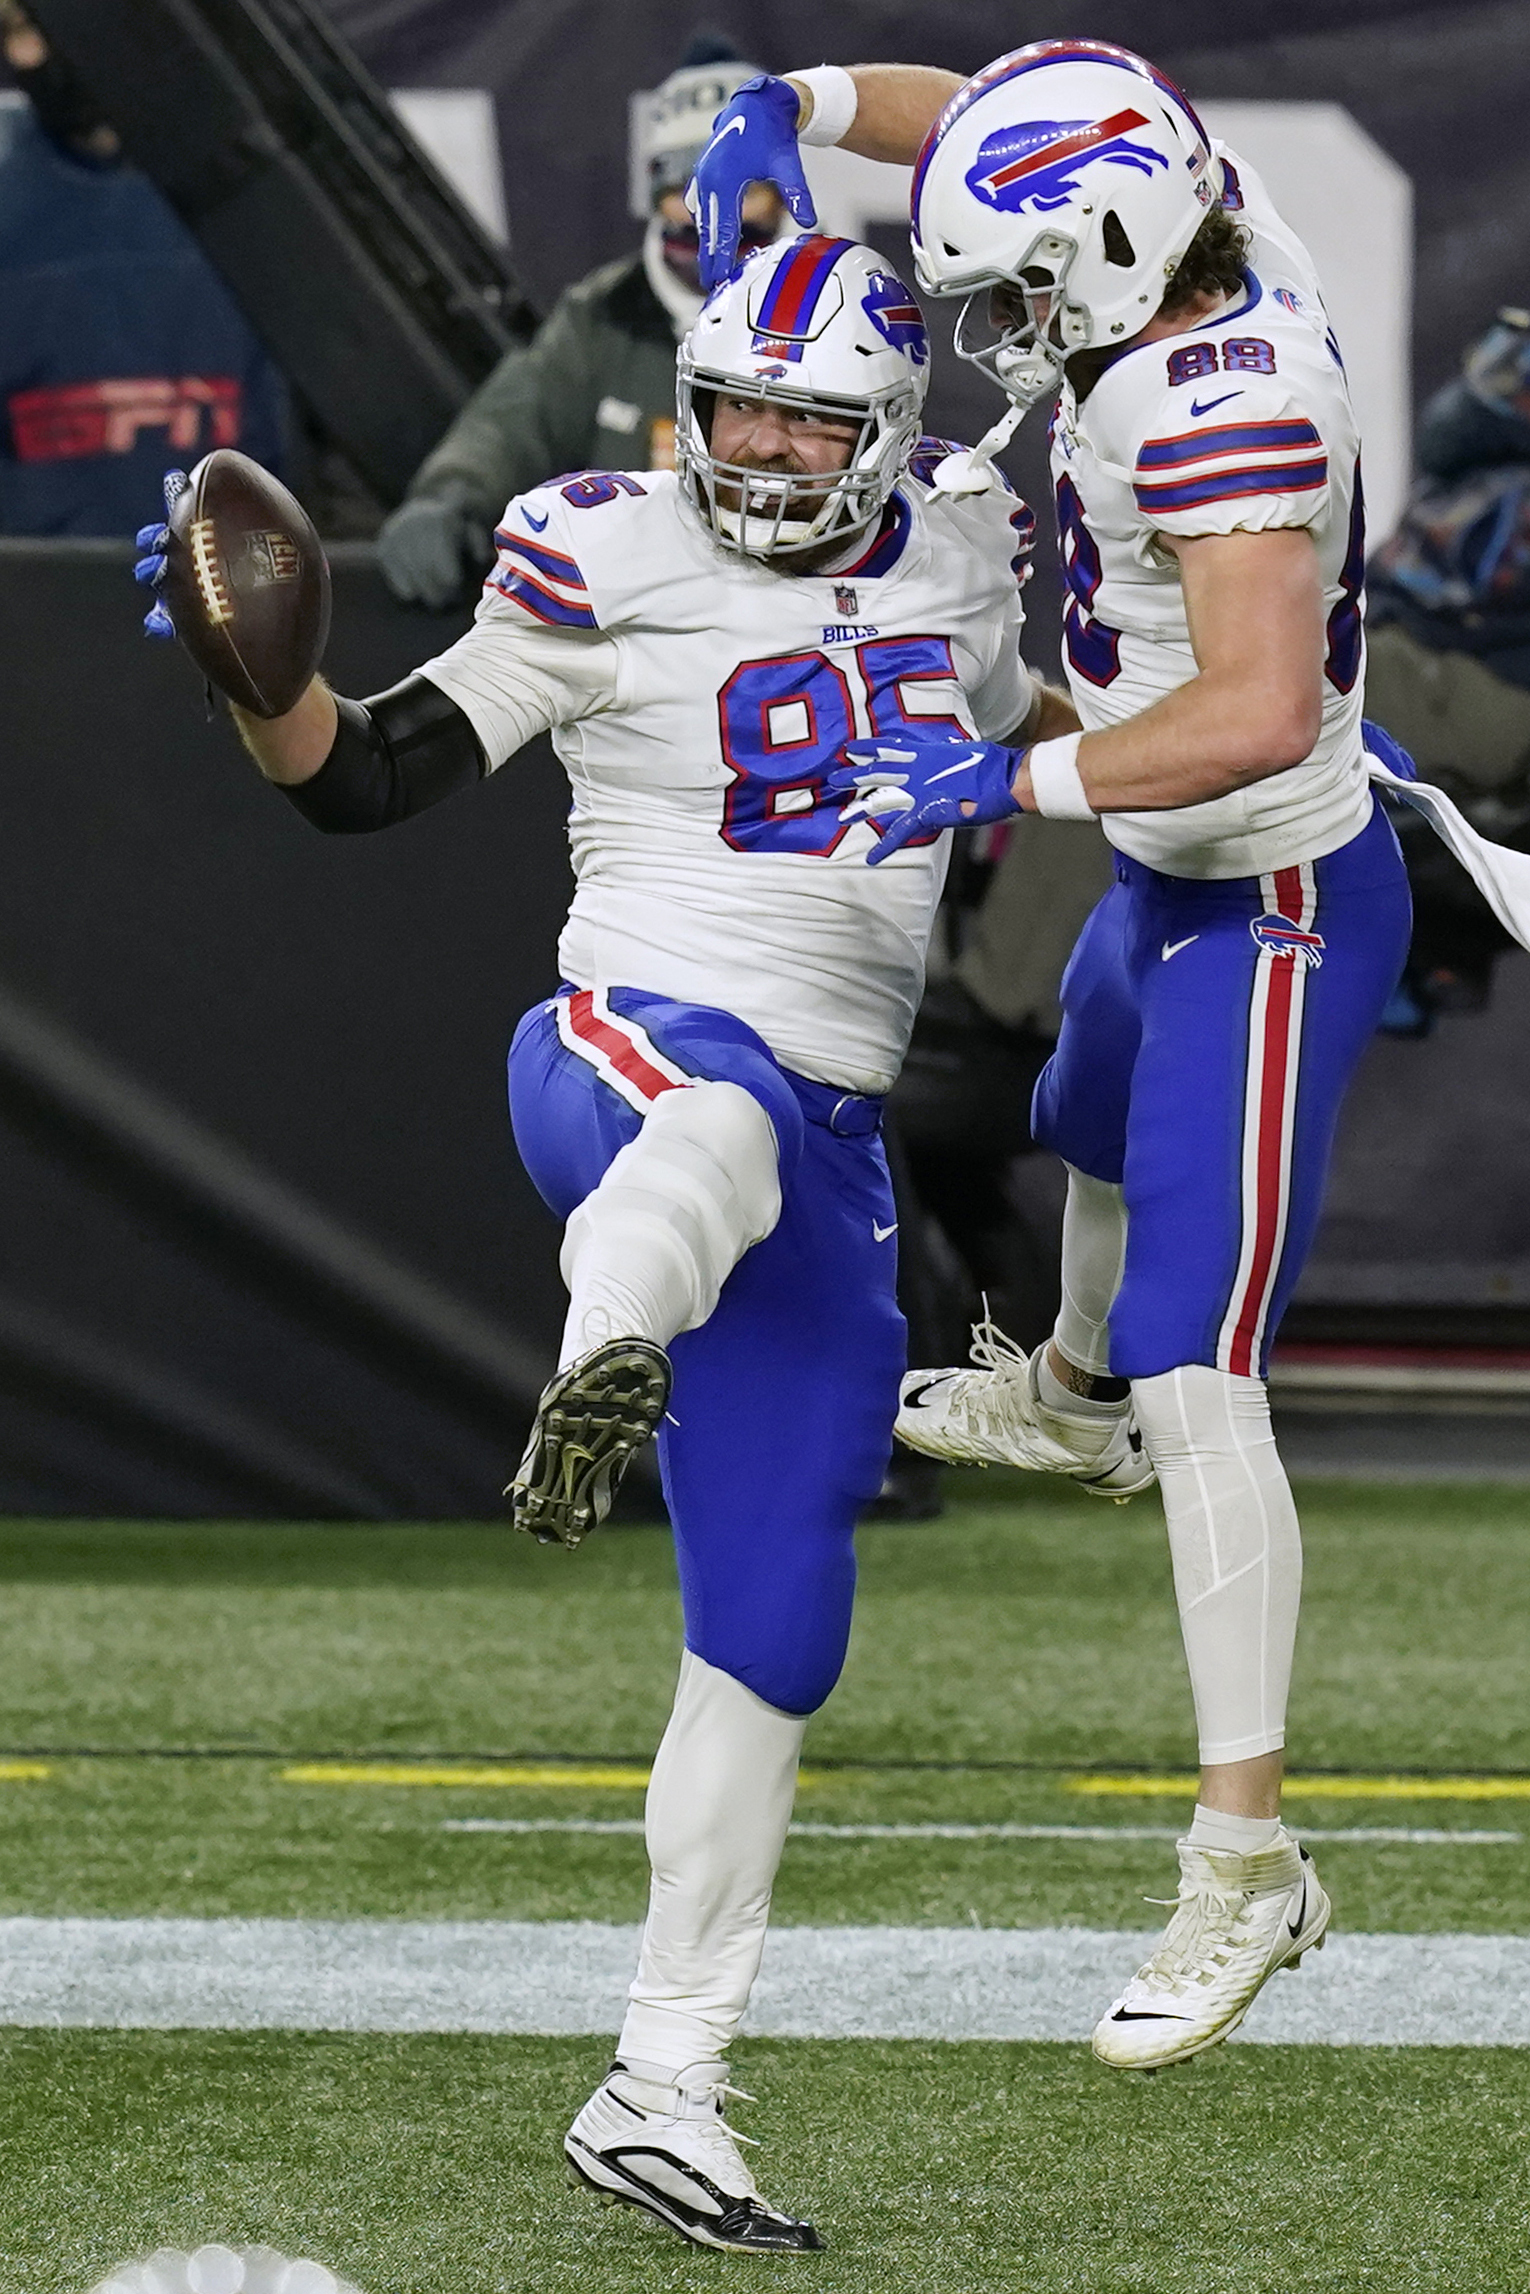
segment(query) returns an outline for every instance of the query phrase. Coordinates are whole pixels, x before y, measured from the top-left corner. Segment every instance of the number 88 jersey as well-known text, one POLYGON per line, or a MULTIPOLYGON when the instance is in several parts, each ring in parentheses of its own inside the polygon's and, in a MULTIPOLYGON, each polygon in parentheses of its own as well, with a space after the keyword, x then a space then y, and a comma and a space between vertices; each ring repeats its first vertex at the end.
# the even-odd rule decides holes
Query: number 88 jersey
POLYGON ((1010 494, 936 498, 919 476, 945 447, 916 459, 877 527, 835 571, 800 575, 722 551, 687 505, 672 472, 587 473, 512 501, 498 535, 499 557, 471 632, 424 669, 470 716, 492 768, 546 726, 574 792, 569 828, 577 889, 559 948, 564 974, 579 987, 625 986, 729 1010, 752 1025, 787 1068, 858 1093, 883 1093, 896 1076, 922 990, 925 951, 944 876, 949 838, 909 846, 876 871, 864 865, 876 831, 865 821, 844 824, 823 786, 846 741, 930 721, 1006 738, 1026 720, 1033 692, 1019 656, 1019 581, 1030 546, 1032 514, 1010 494))
POLYGON ((1075 704, 1087 729, 1102 729, 1135 715, 1196 674, 1177 561, 1163 539, 1298 527, 1311 532, 1320 564, 1326 621, 1322 728, 1306 762, 1218 800, 1175 811, 1104 816, 1105 832, 1120 849, 1164 873, 1203 878, 1249 877, 1336 850, 1364 827, 1371 810, 1361 740, 1363 639, 1361 619, 1365 545, 1358 434, 1341 362, 1310 260, 1249 169, 1218 146, 1226 175, 1226 199, 1253 239, 1244 297, 1191 333, 1137 345, 1108 366, 1080 407, 1065 387, 1051 438, 1065 584, 1065 659, 1075 704))

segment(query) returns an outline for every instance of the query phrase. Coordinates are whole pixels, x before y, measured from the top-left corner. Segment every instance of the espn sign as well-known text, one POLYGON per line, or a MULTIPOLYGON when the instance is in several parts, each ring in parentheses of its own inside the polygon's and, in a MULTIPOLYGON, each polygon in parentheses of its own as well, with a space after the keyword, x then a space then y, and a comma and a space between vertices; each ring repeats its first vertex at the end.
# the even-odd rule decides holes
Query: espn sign
POLYGON ((185 454, 238 443, 241 426, 242 387, 238 379, 193 377, 112 379, 37 388, 11 394, 8 404, 16 460, 32 464, 133 452, 143 430, 164 431, 168 448, 185 454))

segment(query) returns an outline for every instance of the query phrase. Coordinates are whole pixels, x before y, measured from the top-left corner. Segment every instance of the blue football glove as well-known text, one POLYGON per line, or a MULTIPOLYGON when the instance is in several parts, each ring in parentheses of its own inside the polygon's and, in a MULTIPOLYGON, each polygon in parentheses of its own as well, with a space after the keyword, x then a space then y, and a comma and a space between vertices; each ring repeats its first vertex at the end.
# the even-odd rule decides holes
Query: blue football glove
POLYGON ((1361 730, 1365 749, 1400 779, 1414 781, 1418 779, 1418 769, 1414 759, 1387 731, 1374 721, 1362 720, 1361 730))
MULTIPOLYGON (((142 527, 136 535, 136 547, 145 553, 134 566, 134 580, 157 591, 164 579, 169 533, 168 525, 162 522, 142 527)), ((157 595, 143 624, 146 635, 160 639, 173 639, 176 635, 173 621, 162 599, 157 595)), ((172 469, 164 475, 163 486, 167 517, 190 482, 186 472, 172 469)))
POLYGON ((784 79, 764 74, 743 84, 715 117, 712 138, 700 158, 685 196, 698 225, 700 277, 708 296, 737 270, 744 197, 752 184, 761 180, 775 185, 800 229, 808 230, 816 223, 816 210, 802 171, 796 135, 798 96, 784 79))
POLYGON ((1027 752, 940 729, 912 727, 892 740, 851 741, 841 752, 847 763, 827 776, 826 793, 849 798, 839 816, 842 820, 893 815, 866 859, 875 866, 914 837, 949 827, 974 827, 1021 813, 1010 786, 1027 752))

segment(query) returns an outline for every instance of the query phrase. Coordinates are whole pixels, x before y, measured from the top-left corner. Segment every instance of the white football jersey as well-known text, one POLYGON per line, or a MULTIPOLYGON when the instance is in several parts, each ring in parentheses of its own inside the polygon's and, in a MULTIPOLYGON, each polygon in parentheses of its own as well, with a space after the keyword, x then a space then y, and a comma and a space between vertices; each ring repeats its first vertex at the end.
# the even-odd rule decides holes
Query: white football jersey
POLYGON ((1248 877, 1332 852, 1360 831, 1371 812, 1362 747, 1364 525, 1357 430, 1339 355, 1309 256, 1276 214, 1253 172, 1219 145, 1239 217, 1253 238, 1245 297, 1193 332, 1135 347, 1106 369, 1080 408, 1065 386, 1052 429, 1052 455, 1065 577, 1065 656, 1074 702, 1086 729, 1102 729, 1137 714, 1196 675, 1177 562, 1158 538, 1306 527, 1314 538, 1322 574, 1327 631, 1322 728, 1309 759, 1236 793, 1176 811, 1105 814, 1101 824, 1116 847, 1165 873, 1204 878, 1248 877))
POLYGON ((594 473, 551 483, 511 502, 498 537, 499 555, 471 632, 423 669, 470 717, 492 769, 546 726, 574 791, 570 833, 577 888, 558 953, 565 976, 580 987, 628 986, 730 1011, 749 1023, 788 1069, 856 1092, 880 1094, 895 1080, 922 991, 926 948, 947 862, 949 837, 906 847, 873 870, 865 862, 875 834, 868 822, 843 823, 823 787, 845 741, 931 721, 1005 738, 1026 720, 1033 691, 1019 656, 1019 574, 1030 539, 1031 513, 1009 493, 959 499, 932 496, 925 478, 942 447, 921 451, 869 544, 863 537, 839 571, 797 576, 722 552, 666 472, 594 473))

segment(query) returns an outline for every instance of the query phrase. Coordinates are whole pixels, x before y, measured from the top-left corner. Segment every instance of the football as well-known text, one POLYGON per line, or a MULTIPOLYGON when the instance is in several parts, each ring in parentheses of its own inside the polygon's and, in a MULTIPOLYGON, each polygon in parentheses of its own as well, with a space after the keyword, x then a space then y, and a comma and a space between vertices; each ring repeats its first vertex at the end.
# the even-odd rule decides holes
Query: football
POLYGON ((330 582, 327 564, 314 526, 292 494, 255 461, 232 449, 219 448, 199 462, 170 514, 163 594, 178 635, 209 681, 240 707, 263 719, 283 715, 296 704, 323 656, 330 621, 330 582))

